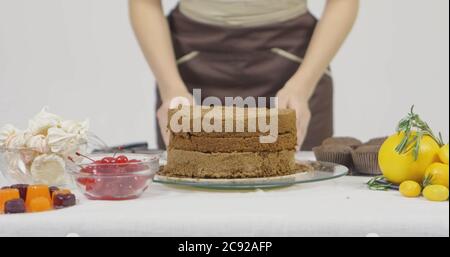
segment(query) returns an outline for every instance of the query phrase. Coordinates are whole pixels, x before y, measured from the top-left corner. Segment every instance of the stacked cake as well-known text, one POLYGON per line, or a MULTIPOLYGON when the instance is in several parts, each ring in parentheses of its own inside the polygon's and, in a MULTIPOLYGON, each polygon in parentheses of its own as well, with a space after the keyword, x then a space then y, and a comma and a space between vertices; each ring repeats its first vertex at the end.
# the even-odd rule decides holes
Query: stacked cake
MULTIPOLYGON (((296 141, 296 119, 294 110, 279 109, 275 114, 269 111, 263 112, 248 108, 242 109, 229 107, 221 108, 190 107, 185 118, 189 119, 189 132, 183 131, 176 131, 169 126, 171 137, 167 152, 167 164, 162 172, 165 175, 169 176, 199 178, 248 178, 278 176, 296 173, 295 153, 296 141), (195 132, 194 128, 196 120, 212 116, 214 111, 220 115, 222 130, 206 131, 203 127, 195 132), (265 119, 265 124, 270 124, 273 118, 277 119, 277 132, 272 143, 261 142, 261 137, 269 135, 268 131, 260 132, 258 120, 265 119), (228 132, 225 127, 228 121, 233 123, 233 132, 228 132), (256 130, 250 125, 249 120, 257 122, 256 130), (195 117, 193 113, 196 109, 200 115, 195 117), (243 129, 239 130, 237 124, 242 125, 243 129)), ((169 110, 169 121, 173 119, 180 123, 184 116, 180 116, 177 110, 169 110)))

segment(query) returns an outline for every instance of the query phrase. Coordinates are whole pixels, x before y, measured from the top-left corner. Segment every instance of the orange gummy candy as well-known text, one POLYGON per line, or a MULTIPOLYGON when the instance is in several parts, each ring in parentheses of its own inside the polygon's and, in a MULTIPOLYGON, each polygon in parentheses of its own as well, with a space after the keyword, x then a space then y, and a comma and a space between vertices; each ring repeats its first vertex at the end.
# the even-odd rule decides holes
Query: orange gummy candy
POLYGON ((47 211, 52 209, 52 206, 48 198, 44 197, 36 197, 30 201, 29 207, 29 211, 32 212, 40 212, 47 211))
POLYGON ((12 200, 19 199, 20 197, 19 191, 16 189, 4 189, 0 190, 0 213, 3 213, 4 211, 4 207, 6 202, 12 200))
POLYGON ((45 185, 30 185, 27 190, 26 204, 27 208, 30 208, 31 206, 31 202, 36 198, 41 197, 47 199, 48 202, 51 202, 49 187, 45 185))

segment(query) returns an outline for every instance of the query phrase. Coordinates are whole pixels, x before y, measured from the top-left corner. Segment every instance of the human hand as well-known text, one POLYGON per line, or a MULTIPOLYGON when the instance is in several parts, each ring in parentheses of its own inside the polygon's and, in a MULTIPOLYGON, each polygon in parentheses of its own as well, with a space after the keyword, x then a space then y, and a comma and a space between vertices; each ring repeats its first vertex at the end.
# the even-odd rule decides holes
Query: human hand
POLYGON ((179 92, 175 92, 162 101, 162 104, 157 111, 156 114, 159 126, 163 140, 167 148, 169 142, 170 132, 167 126, 168 124, 168 113, 169 109, 177 108, 180 105, 185 105, 189 104, 189 105, 193 103, 193 98, 191 94, 186 90, 180 90, 179 92))
POLYGON ((298 81, 290 80, 286 84, 277 94, 278 100, 278 108, 286 108, 296 110, 297 139, 297 151, 301 148, 307 134, 308 128, 311 118, 311 112, 309 106, 309 95, 301 91, 301 86, 298 81))

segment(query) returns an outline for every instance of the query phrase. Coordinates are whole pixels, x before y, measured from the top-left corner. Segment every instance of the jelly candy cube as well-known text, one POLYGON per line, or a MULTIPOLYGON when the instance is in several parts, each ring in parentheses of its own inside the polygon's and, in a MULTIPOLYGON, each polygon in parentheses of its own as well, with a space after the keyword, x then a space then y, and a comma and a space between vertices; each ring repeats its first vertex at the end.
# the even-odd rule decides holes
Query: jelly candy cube
POLYGON ((4 212, 5 203, 10 200, 19 199, 20 197, 19 191, 16 189, 4 189, 0 190, 0 213, 4 212))
POLYGON ((47 211, 52 209, 51 203, 47 197, 36 197, 32 199, 31 200, 28 206, 30 212, 40 212, 47 211))
POLYGON ((71 194, 71 191, 67 189, 61 189, 57 190, 52 193, 52 197, 57 194, 71 194))
POLYGON ((55 208, 61 208, 73 206, 76 204, 76 198, 74 194, 68 193, 70 194, 54 194, 53 200, 53 204, 55 208))
POLYGON ((50 196, 52 197, 54 192, 60 190, 58 187, 54 186, 50 186, 49 189, 50 196))
POLYGON ((36 198, 41 197, 46 198, 50 204, 51 202, 50 192, 48 186, 44 185, 30 185, 27 190, 26 204, 27 208, 30 208, 31 201, 36 198))
POLYGON ((21 199, 18 199, 10 200, 5 203, 4 212, 6 214, 10 214, 25 213, 26 211, 25 204, 24 200, 20 198, 21 199))
POLYGON ((58 195, 62 195, 71 194, 71 191, 66 189, 61 189, 63 190, 58 190, 53 192, 52 195, 52 202, 54 202, 55 196, 58 195))
POLYGON ((16 185, 12 185, 11 188, 19 190, 20 198, 24 200, 24 201, 26 200, 27 190, 29 185, 25 184, 14 184, 16 185))

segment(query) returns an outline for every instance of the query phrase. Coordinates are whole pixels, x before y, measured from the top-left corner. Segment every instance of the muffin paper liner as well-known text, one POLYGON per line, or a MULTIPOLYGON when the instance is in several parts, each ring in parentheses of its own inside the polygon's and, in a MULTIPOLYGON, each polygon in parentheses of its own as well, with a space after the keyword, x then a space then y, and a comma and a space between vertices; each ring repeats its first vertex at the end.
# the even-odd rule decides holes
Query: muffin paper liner
POLYGON ((378 163, 378 153, 376 152, 358 152, 354 151, 352 154, 352 157, 355 169, 358 173, 366 175, 380 175, 382 174, 378 163))
POLYGON ((353 171, 354 167, 351 153, 335 152, 323 151, 318 147, 313 149, 315 156, 318 161, 330 162, 343 165, 347 167, 351 171, 353 171))

